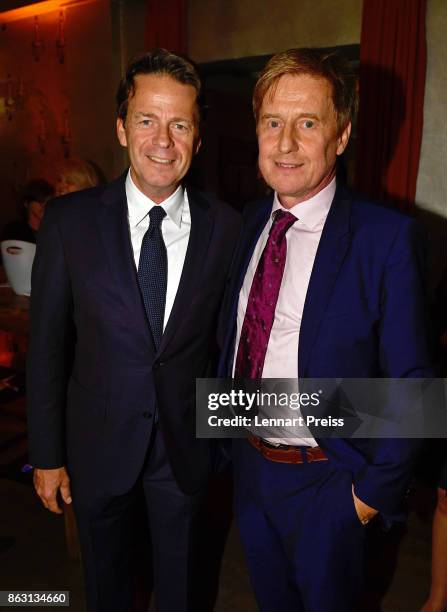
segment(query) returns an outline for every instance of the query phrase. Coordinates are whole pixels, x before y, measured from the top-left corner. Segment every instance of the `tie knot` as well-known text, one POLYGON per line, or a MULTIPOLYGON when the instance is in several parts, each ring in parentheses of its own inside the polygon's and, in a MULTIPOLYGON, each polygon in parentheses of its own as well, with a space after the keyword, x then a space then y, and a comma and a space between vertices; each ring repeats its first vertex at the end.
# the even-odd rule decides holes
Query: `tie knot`
POLYGON ((287 211, 277 210, 274 214, 274 218, 270 233, 277 239, 284 237, 289 228, 294 224, 297 219, 293 214, 287 211))
POLYGON ((156 224, 154 225, 160 226, 161 223, 163 219, 166 215, 166 211, 159 205, 155 205, 149 212, 150 223, 151 225, 156 224))

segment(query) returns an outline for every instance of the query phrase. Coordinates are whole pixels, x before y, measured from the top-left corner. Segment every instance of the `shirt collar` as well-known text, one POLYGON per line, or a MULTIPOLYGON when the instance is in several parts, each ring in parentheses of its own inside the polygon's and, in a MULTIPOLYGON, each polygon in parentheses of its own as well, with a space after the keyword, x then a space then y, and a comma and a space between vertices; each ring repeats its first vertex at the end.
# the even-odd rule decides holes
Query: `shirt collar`
POLYGON ((272 214, 277 210, 287 210, 299 219, 304 225, 310 229, 314 229, 326 219, 334 197, 336 188, 336 180, 334 176, 332 181, 323 189, 309 199, 299 203, 289 209, 285 209, 279 201, 277 192, 275 192, 272 210, 272 214))
MULTIPOLYGON (((136 227, 148 214, 151 209, 157 204, 141 192, 135 184, 133 180, 129 169, 126 179, 125 187, 128 206, 129 227, 136 227)), ((184 188, 180 184, 173 194, 172 194, 160 204, 163 208, 170 219, 180 228, 182 221, 182 215, 185 198, 184 188)))

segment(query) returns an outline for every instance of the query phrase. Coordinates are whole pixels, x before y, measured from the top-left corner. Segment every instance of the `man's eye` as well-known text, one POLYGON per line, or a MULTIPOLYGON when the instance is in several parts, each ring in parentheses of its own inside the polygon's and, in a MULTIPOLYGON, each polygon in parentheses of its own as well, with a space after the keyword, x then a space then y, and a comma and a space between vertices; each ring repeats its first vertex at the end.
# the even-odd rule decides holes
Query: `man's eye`
POLYGON ((303 122, 303 126, 307 129, 314 127, 314 121, 310 120, 306 120, 303 122))
POLYGON ((278 120, 273 120, 273 119, 269 121, 268 125, 272 128, 278 128, 280 124, 278 120))
POLYGON ((172 127, 177 131, 186 131, 188 128, 188 126, 184 124, 180 123, 174 123, 172 127))
POLYGON ((144 119, 140 119, 138 122, 138 127, 145 128, 151 128, 155 125, 155 121, 149 117, 149 118, 144 119))

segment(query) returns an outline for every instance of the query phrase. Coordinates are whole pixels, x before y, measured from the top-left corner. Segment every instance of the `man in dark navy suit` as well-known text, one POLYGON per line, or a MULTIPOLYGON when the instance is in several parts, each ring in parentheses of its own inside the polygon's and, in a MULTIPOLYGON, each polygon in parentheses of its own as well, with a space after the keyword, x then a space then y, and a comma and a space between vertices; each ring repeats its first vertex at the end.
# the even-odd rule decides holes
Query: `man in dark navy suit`
MULTIPOLYGON (((254 89, 254 108, 259 146, 259 168, 274 194, 245 208, 242 238, 226 309, 231 328, 223 348, 222 372, 240 379, 273 378, 328 378, 423 377, 431 374, 426 333, 423 280, 424 246, 413 220, 368 202, 337 183, 335 166, 348 143, 356 100, 356 82, 347 65, 339 56, 310 49, 294 49, 275 55, 266 66, 254 89)), ((417 443, 404 439, 353 440, 315 437, 309 430, 300 437, 275 436, 265 439, 252 434, 248 440, 234 440, 235 510, 256 597, 262 612, 347 612, 355 609, 362 583, 364 526, 379 512, 387 521, 403 520, 402 504, 417 443)))
POLYGON ((211 468, 210 442, 195 438, 195 379, 211 374, 215 353, 215 323, 240 226, 238 215, 227 206, 184 185, 182 181, 200 144, 198 98, 201 81, 190 62, 161 49, 132 61, 117 93, 118 110, 117 131, 120 143, 129 150, 130 171, 106 186, 70 194, 50 203, 39 237, 32 281, 31 320, 28 379, 30 459, 35 468, 34 482, 38 494, 49 511, 61 512, 59 493, 65 504, 73 502, 79 529, 89 611, 124 612, 134 609, 131 547, 134 503, 143 490, 152 544, 156 610, 167 612, 193 610, 190 591, 197 514, 211 468))

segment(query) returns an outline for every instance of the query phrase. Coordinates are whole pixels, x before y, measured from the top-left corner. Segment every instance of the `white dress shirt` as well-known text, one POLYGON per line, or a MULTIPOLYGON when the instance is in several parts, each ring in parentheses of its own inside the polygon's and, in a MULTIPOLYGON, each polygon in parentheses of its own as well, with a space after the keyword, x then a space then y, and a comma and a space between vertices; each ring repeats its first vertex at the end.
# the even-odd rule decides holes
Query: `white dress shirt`
MULTIPOLYGON (((336 183, 334 178, 330 184, 311 198, 287 210, 298 218, 286 234, 287 253, 285 266, 263 368, 262 378, 298 378, 298 344, 304 305, 310 278, 323 228, 335 193, 336 183)), ((237 328, 234 363, 235 364, 241 331, 253 278, 262 253, 267 242, 269 232, 273 222, 272 215, 278 209, 285 210, 275 193, 271 214, 269 219, 257 242, 240 291, 237 314, 237 328)), ((281 438, 269 439, 272 443, 279 444, 316 446, 315 438, 281 438)), ((301 415, 298 410, 290 414, 295 417, 301 415)))
MULTIPOLYGON (((165 210, 167 216, 162 221, 161 230, 166 248, 168 268, 167 287, 164 321, 165 328, 170 315, 181 277, 187 249, 191 226, 190 208, 186 191, 180 184, 176 191, 159 205, 165 210)), ((128 217, 131 240, 136 268, 138 269, 141 247, 144 235, 149 227, 149 212, 156 204, 139 190, 133 181, 129 169, 125 185, 128 209, 128 217)))

